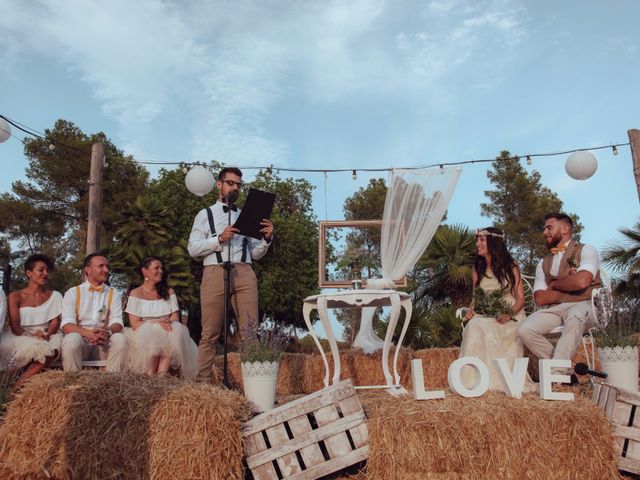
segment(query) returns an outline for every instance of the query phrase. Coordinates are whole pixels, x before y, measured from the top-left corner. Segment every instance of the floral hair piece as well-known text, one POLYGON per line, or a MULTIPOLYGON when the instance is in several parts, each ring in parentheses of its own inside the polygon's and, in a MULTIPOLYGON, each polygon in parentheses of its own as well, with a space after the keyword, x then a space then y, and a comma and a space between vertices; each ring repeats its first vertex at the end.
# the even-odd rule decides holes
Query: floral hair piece
POLYGON ((490 236, 499 238, 504 239, 505 237, 504 233, 491 232, 485 229, 477 229, 475 232, 475 236, 490 236))

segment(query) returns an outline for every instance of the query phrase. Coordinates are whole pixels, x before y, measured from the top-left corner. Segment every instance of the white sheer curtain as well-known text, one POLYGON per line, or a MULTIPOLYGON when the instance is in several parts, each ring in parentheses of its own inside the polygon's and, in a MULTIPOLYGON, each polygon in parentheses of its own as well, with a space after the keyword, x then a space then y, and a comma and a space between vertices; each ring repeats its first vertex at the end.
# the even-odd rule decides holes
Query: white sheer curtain
MULTIPOLYGON (((417 262, 430 242, 446 211, 461 172, 461 167, 452 167, 424 170, 416 170, 394 169, 391 174, 390 184, 386 196, 381 237, 381 262, 383 279, 367 279, 367 289, 395 289, 394 280, 399 280, 410 271, 417 262)), ((362 348, 365 353, 372 353, 382 348, 384 342, 374 333, 372 320, 375 312, 375 307, 363 308, 360 329, 353 343, 354 347, 362 348)))

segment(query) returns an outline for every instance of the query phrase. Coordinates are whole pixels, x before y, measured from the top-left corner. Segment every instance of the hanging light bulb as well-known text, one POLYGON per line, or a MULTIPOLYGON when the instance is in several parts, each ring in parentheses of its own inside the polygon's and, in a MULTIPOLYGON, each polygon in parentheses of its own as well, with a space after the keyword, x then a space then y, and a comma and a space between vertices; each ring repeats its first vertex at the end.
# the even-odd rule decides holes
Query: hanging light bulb
POLYGON ((352 172, 352 179, 355 180, 357 179, 357 171, 354 169, 352 172))
POLYGON ((270 179, 271 179, 272 175, 272 168, 268 166, 265 172, 265 178, 270 179))
POLYGON ((612 146, 612 151, 613 155, 618 155, 618 150, 616 146, 614 146, 616 145, 612 146))
POLYGON ((182 172, 185 174, 188 173, 188 169, 186 165, 185 164, 182 168, 182 172))
POLYGON ((48 148, 50 151, 54 151, 56 147, 55 146, 54 142, 53 141, 49 144, 48 148))
POLYGON ((526 161, 528 166, 532 165, 532 160, 530 156, 527 156, 526 161))

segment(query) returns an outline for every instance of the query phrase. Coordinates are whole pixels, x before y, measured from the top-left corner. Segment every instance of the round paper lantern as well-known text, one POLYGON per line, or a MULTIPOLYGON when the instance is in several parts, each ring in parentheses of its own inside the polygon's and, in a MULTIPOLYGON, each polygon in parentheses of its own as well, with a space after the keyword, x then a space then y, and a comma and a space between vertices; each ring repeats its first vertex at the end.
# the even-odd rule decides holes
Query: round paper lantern
POLYGON ((190 192, 198 196, 203 196, 209 193, 213 189, 214 183, 214 176, 209 170, 202 166, 197 165, 188 172, 185 178, 185 185, 190 192))
POLYGON ((571 177, 577 180, 585 180, 591 177, 597 169, 597 159, 592 153, 585 151, 579 151, 571 154, 566 160, 565 167, 567 174, 571 177))
POLYGON ((0 117, 0 143, 4 142, 10 138, 11 130, 10 125, 4 118, 0 117))

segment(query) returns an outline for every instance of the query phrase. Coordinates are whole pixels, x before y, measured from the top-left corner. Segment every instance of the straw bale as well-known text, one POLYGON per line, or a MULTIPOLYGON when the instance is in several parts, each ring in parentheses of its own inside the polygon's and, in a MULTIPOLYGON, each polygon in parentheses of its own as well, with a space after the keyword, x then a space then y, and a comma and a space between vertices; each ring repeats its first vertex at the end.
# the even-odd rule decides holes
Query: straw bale
POLYGON ((369 437, 371 452, 366 471, 366 479, 396 479, 419 478, 450 479, 580 479, 585 478, 612 479, 619 478, 614 453, 610 426, 604 415, 588 399, 578 396, 571 402, 541 400, 537 395, 526 395, 520 400, 507 398, 504 394, 491 392, 479 398, 467 399, 448 392, 444 400, 414 401, 410 395, 399 398, 380 392, 368 392, 359 395, 368 418, 369 437))
POLYGON ((250 415, 249 404, 237 393, 202 384, 191 384, 172 377, 153 377, 141 375, 84 371, 79 373, 47 372, 32 378, 8 408, 4 422, 0 427, 0 468, 11 473, 3 478, 65 478, 82 479, 101 478, 154 479, 177 478, 243 478, 241 425, 250 415))
MULTIPOLYGON (((428 389, 448 387, 448 371, 450 364, 459 357, 459 347, 452 347, 450 348, 438 348, 418 350, 413 352, 413 359, 421 359, 423 366, 425 385, 428 389)), ((403 385, 413 388, 410 377, 403 381, 403 385)))

